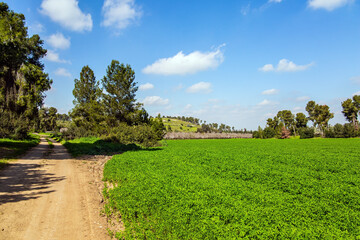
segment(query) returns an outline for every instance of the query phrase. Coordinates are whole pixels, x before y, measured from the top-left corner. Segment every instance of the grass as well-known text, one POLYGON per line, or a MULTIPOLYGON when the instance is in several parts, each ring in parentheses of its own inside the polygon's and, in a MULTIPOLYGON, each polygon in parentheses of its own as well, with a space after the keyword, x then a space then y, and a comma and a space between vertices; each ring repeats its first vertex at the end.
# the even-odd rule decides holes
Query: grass
POLYGON ((199 128, 201 127, 198 125, 183 121, 178 119, 168 118, 163 118, 163 122, 167 130, 169 125, 170 126, 173 132, 196 132, 198 127, 199 128))
POLYGON ((123 152, 128 151, 140 150, 142 148, 134 144, 124 144, 109 142, 107 142, 95 137, 86 137, 67 141, 63 141, 62 144, 66 147, 73 157, 84 155, 110 155, 115 153, 119 153, 123 152))
POLYGON ((167 141, 168 146, 159 151, 143 151, 129 152, 115 156, 105 165, 104 180, 111 183, 114 188, 108 188, 104 192, 107 199, 106 212, 120 214, 125 224, 125 231, 117 234, 117 238, 134 239, 359 239, 360 232, 360 139, 324 139, 286 140, 230 139, 228 140, 181 140, 167 141))
POLYGON ((46 138, 47 143, 48 142, 50 149, 54 148, 54 146, 52 142, 49 138, 46 138))
POLYGON ((40 142, 40 140, 39 136, 35 135, 31 134, 33 135, 29 135, 29 138, 24 140, 16 140, 4 138, 0 139, 0 169, 4 168, 7 164, 8 164, 9 160, 14 159, 25 153, 26 151, 35 146, 40 142))

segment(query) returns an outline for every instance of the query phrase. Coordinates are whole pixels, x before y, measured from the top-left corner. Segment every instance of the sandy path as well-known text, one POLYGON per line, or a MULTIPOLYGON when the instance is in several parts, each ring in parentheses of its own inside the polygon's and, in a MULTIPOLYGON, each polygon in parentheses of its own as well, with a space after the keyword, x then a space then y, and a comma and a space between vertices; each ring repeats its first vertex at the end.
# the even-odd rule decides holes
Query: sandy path
POLYGON ((15 239, 34 239, 38 240, 45 239, 59 240, 76 239, 95 239, 99 240, 110 239, 106 232, 106 218, 100 216, 101 204, 101 195, 98 186, 99 180, 95 178, 90 167, 92 163, 90 161, 76 160, 72 159, 64 147, 58 143, 54 143, 52 154, 45 156, 50 151, 47 142, 41 138, 41 143, 21 159, 13 163, 8 167, 0 172, 0 239, 8 240, 15 239))

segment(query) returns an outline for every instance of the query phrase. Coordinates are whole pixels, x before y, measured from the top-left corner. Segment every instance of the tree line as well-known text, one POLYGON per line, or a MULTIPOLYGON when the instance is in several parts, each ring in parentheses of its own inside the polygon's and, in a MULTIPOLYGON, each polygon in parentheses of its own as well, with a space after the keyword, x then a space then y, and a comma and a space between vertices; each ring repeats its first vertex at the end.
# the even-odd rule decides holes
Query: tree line
POLYGON ((306 106, 307 116, 303 113, 298 113, 295 115, 289 110, 280 110, 274 118, 268 118, 265 128, 263 129, 259 126, 258 130, 254 132, 254 138, 288 138, 292 135, 295 136, 300 135, 300 138, 310 138, 317 136, 332 138, 339 137, 355 137, 360 136, 358 117, 360 114, 360 96, 354 95, 353 97, 348 99, 341 103, 342 107, 342 112, 345 118, 349 123, 345 123, 344 125, 338 123, 333 126, 329 126, 329 120, 334 117, 334 113, 331 113, 328 105, 320 105, 313 101, 309 101, 306 106), (307 125, 309 121, 313 122, 311 128, 307 125))
POLYGON ((38 35, 28 36, 27 28, 25 25, 25 18, 23 14, 16 13, 10 9, 6 3, 0 2, 0 99, 0 137, 25 138, 30 129, 34 129, 39 127, 39 109, 43 104, 45 96, 45 92, 51 88, 52 81, 44 71, 44 66, 40 60, 45 56, 47 51, 43 47, 43 42, 38 35))

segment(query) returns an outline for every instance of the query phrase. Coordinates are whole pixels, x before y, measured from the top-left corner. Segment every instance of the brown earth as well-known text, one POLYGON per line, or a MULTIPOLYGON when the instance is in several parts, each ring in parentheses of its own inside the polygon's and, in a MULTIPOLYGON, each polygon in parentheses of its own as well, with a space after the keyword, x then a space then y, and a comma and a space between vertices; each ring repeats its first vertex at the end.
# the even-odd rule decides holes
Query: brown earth
POLYGON ((54 143, 54 148, 50 149, 45 139, 41 138, 40 144, 19 160, 10 164, 10 166, 0 172, 0 238, 5 240, 34 239, 39 240, 44 239, 61 240, 74 239, 78 240, 85 239, 95 239, 99 240, 110 239, 107 233, 107 218, 100 214, 103 207, 103 201, 101 191, 103 185, 101 181, 102 173, 102 168, 107 159, 100 160, 95 158, 83 159, 72 159, 65 148, 60 143, 54 143))

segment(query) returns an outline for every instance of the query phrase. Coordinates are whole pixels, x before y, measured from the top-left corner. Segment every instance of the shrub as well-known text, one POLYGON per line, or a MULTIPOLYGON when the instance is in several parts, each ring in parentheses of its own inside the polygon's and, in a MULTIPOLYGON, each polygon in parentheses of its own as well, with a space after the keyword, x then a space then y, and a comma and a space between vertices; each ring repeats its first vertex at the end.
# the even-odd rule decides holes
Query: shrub
POLYGON ((343 132, 343 136, 346 138, 357 137, 359 134, 358 133, 352 124, 348 123, 344 124, 343 132))
POLYGON ((144 147, 149 147, 156 146, 158 142, 158 136, 151 126, 147 125, 128 126, 128 125, 124 123, 120 123, 118 127, 115 127, 111 129, 109 134, 105 135, 104 134, 101 138, 106 141, 115 142, 123 144, 128 144, 135 143, 140 145, 144 147))
POLYGON ((344 137, 344 126, 341 124, 337 123, 333 128, 334 134, 336 138, 340 138, 344 137))
POLYGON ((276 132, 273 128, 269 127, 266 127, 263 131, 263 137, 266 138, 271 138, 275 137, 276 133, 276 132))
POLYGON ((300 128, 299 131, 300 139, 304 139, 313 138, 315 134, 314 131, 314 129, 313 128, 309 128, 305 127, 307 128, 300 128))

